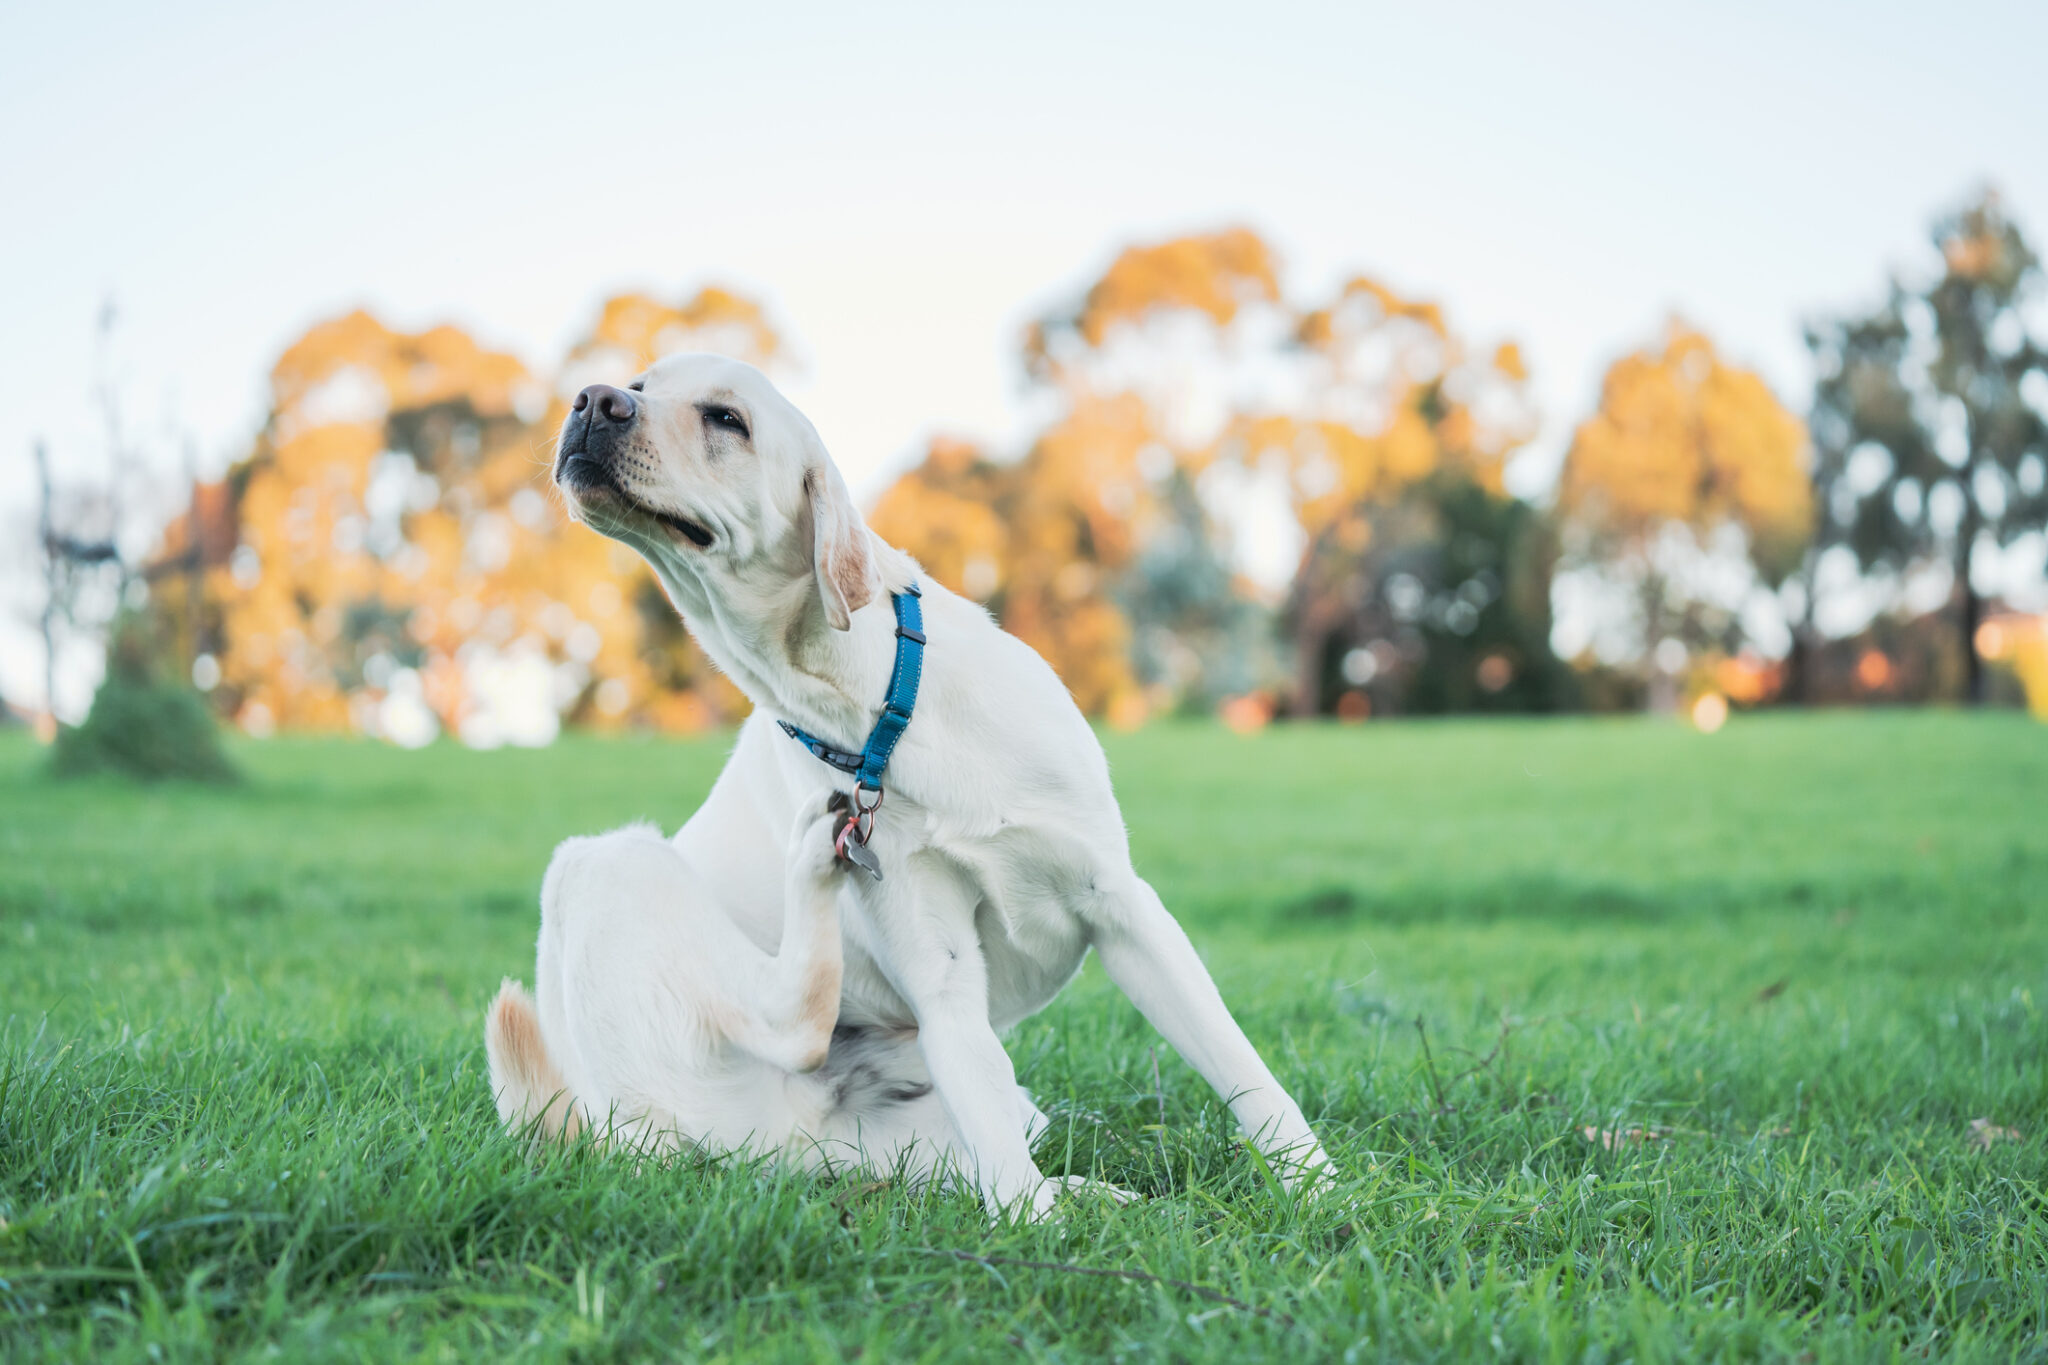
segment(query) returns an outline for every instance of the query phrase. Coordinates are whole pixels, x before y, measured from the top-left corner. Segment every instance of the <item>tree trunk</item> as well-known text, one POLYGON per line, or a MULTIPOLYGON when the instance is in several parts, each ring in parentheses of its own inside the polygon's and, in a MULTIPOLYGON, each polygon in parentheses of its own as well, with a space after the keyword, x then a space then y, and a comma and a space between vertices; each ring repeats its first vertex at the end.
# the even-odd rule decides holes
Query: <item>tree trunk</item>
POLYGON ((1661 643, 1675 634, 1667 599, 1667 583, 1665 577, 1653 568, 1648 568, 1640 590, 1644 622, 1645 706, 1648 714, 1667 716, 1679 711, 1683 679, 1667 671, 1657 657, 1661 643))
POLYGON ((1982 616, 1982 602, 1968 576, 1969 553, 1966 549, 1959 556, 1958 574, 1961 579, 1961 644, 1965 669, 1966 686, 1965 695, 1967 703, 1973 707, 1982 705, 1986 699, 1986 679, 1982 661, 1977 652, 1976 639, 1982 616))
POLYGON ((60 569, 54 528, 53 501, 54 497, 46 445, 39 439, 34 448, 40 491, 39 530, 44 561, 45 595, 40 621, 44 652, 44 709, 50 734, 54 736, 56 728, 56 685, 55 620, 58 602, 60 569))
POLYGON ((1818 654, 1816 586, 1818 577, 1818 552, 1809 548, 1800 572, 1803 601, 1803 608, 1799 619, 1790 622, 1791 645, 1786 660, 1784 699, 1794 704, 1809 707, 1813 705, 1815 689, 1814 671, 1818 654))
POLYGON ((1965 672, 1965 701, 1974 707, 1984 704, 1986 690, 1984 668, 1975 646, 1982 615, 1982 603, 1971 579, 1971 568, 1978 527, 1975 503, 1968 501, 1974 491, 1965 487, 1966 509, 1959 529, 1955 571, 1961 595, 1960 608, 1960 641, 1965 672))
POLYGON ((193 444, 188 441, 185 453, 185 472, 189 486, 187 591, 186 612, 188 619, 188 645, 185 661, 188 681, 192 681, 196 671, 198 658, 204 651, 202 628, 204 600, 205 546, 203 536, 201 486, 197 476, 197 460, 193 444))
POLYGON ((1323 613, 1313 604, 1304 602, 1295 641, 1295 694, 1291 711, 1296 718, 1312 719, 1321 713, 1324 654, 1327 648, 1330 626, 1323 613))

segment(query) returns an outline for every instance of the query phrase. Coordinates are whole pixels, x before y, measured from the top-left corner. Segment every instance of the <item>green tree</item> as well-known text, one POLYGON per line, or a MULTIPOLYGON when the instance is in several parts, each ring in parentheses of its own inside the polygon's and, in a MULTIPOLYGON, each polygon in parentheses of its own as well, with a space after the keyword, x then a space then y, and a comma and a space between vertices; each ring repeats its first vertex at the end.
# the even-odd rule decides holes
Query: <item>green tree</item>
POLYGON ((1305 554, 1287 605, 1287 622, 1297 641, 1314 641, 1296 703, 1302 714, 1346 713, 1346 698, 1364 697, 1372 714, 1556 711, 1576 704, 1575 679, 1550 649, 1550 588, 1558 551, 1553 529, 1536 509, 1451 469, 1407 487, 1396 499, 1364 499, 1317 534, 1305 554))
POLYGON ((1624 592, 1634 612, 1615 619, 1616 639, 1627 643, 1654 709, 1675 707, 1686 657, 1738 650, 1743 642, 1742 607, 1761 590, 1773 590, 1800 562, 1812 522, 1806 432, 1759 375, 1724 358, 1704 333, 1674 318, 1656 342, 1616 359, 1604 377, 1599 405, 1576 429, 1561 472, 1557 502, 1569 570, 1624 592))
POLYGON ((1988 191, 1974 203, 1936 222, 1932 236, 1942 260, 1942 272, 1923 290, 1893 280, 1885 304, 1869 314, 1824 320, 1806 331, 1818 370, 1811 420, 1821 547, 1847 546, 1863 566, 1901 572, 1937 559, 1952 565, 1957 629, 1970 702, 1983 701, 1986 677, 1975 644, 1984 604, 1972 570, 1984 553, 2048 526, 2048 353, 2028 328, 2026 310, 2042 295, 2042 265, 1994 193, 1988 191))

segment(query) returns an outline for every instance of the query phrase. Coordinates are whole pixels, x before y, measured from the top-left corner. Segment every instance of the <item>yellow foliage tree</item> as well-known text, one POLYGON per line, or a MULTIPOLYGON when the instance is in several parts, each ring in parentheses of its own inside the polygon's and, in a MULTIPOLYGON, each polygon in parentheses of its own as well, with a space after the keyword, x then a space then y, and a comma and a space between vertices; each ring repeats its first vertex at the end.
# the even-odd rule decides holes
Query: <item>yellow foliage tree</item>
POLYGON ((1297 512, 1311 538, 1362 504, 1387 502, 1424 477, 1451 470, 1497 493, 1506 461, 1535 431, 1533 406, 1527 391, 1527 370, 1516 344, 1502 343, 1486 354, 1472 355, 1434 302, 1407 300, 1376 280, 1361 276, 1346 281, 1330 304, 1305 313, 1298 328, 1299 341, 1317 363, 1309 414, 1252 418, 1235 435, 1252 450, 1283 453, 1292 470, 1297 512))
POLYGON ((1611 367, 1603 382, 1600 407, 1575 433, 1558 487, 1559 508, 1604 538, 1638 547, 1668 526, 1681 526, 1704 538, 1722 525, 1738 526, 1752 542, 1759 568, 1776 578, 1793 563, 1810 527, 1812 513, 1805 427, 1754 372, 1724 363, 1704 334, 1674 321, 1660 346, 1625 356, 1611 367))
MULTIPOLYGON (((1233 229, 1129 248, 1115 258, 1074 309, 1034 324, 1025 337, 1025 365, 1059 400, 1059 414, 1020 461, 1002 466, 937 448, 877 506, 877 527, 958 588, 971 562, 984 565, 975 595, 1050 659, 1089 710, 1129 711, 1138 687, 1127 652, 1135 628, 1113 594, 1153 535, 1170 527, 1184 534, 1189 498, 1168 495, 1219 463, 1285 471, 1296 513, 1313 546, 1363 504, 1392 498, 1417 480, 1451 467, 1496 490, 1505 459, 1534 429, 1520 354, 1512 345, 1471 357, 1434 304, 1405 300, 1372 279, 1354 278, 1323 306, 1296 312, 1285 304, 1274 252, 1256 233, 1233 229), (1237 372, 1277 365, 1297 367, 1299 402, 1280 409, 1234 387, 1237 372)), ((1120 593, 1133 612, 1146 612, 1142 591, 1120 593)))
MULTIPOLYGON (((591 723, 696 730, 744 711, 744 700, 697 654, 637 557, 566 522, 551 494, 548 450, 566 408, 513 357, 485 350, 452 326, 406 335, 360 312, 314 327, 282 356, 272 374, 272 413, 255 451, 231 476, 236 550, 207 576, 226 698, 249 727, 356 728, 410 740, 449 728, 476 742, 547 737, 558 715, 591 723)), ((591 337, 575 349, 579 364, 642 366, 651 348, 733 345, 738 327, 756 359, 771 359, 779 342, 755 305, 723 291, 705 290, 676 308, 634 294, 607 300, 591 337)))
POLYGON ((1129 544, 1122 525, 1100 505, 1099 492, 1058 465, 1082 452, 1044 440, 1021 461, 997 465, 969 444, 943 439, 932 442, 924 461, 889 488, 870 513, 870 524, 881 537, 910 551, 937 580, 989 606, 1007 628, 1038 650, 1057 670, 1085 711, 1101 714, 1133 688, 1127 660, 1127 625, 1104 591, 1105 577, 1119 567, 1129 544))
POLYGON ((592 332, 571 350, 563 371, 572 393, 590 382, 620 381, 648 367, 661 356, 688 351, 715 352, 766 368, 784 354, 785 342, 758 302, 721 287, 707 286, 680 304, 672 305, 642 293, 625 293, 606 300, 592 332))
POLYGON ((1660 343, 1617 360, 1605 376, 1598 410, 1577 428, 1559 481, 1558 507, 1574 537, 1579 555, 1632 584, 1641 599, 1645 648, 1667 637, 1692 636, 1686 644, 1722 646, 1729 628, 1724 609, 1719 626, 1684 599, 1679 560, 1735 532, 1763 582, 1775 584, 1795 566, 1813 525, 1806 429, 1754 372, 1724 362, 1704 334, 1674 320, 1660 343))
POLYGON ((1134 388, 1103 382, 1095 362, 1101 349, 1163 314, 1185 314, 1225 327, 1252 303, 1277 303, 1280 289, 1271 251, 1255 233, 1238 229, 1127 249, 1117 257, 1072 312, 1035 323, 1024 338, 1026 368, 1058 394, 1061 412, 1019 460, 999 464, 959 442, 935 441, 923 462, 885 492, 869 519, 879 534, 912 552, 938 580, 990 606, 1004 626, 1045 655, 1087 712, 1129 715, 1144 707, 1129 658, 1130 624, 1110 593, 1162 511, 1156 493, 1160 470, 1194 462, 1195 452, 1170 450, 1169 421, 1134 388))
POLYGON ((1119 325, 1135 325, 1160 314, 1181 311, 1201 315, 1217 326, 1230 325, 1249 304, 1279 302, 1280 288, 1274 255, 1267 243, 1248 229, 1237 228, 1124 249, 1087 293, 1074 314, 1037 323, 1026 333, 1026 362, 1034 368, 1061 362, 1060 337, 1070 334, 1088 348, 1101 348, 1119 325))
POLYGON ((1260 413, 1242 418, 1225 438, 1225 447, 1247 465, 1276 460, 1287 471, 1294 510, 1308 539, 1287 610, 1294 655, 1294 704, 1303 714, 1319 710, 1327 645, 1357 613, 1366 587, 1359 569, 1371 546, 1374 509, 1390 505, 1427 478, 1449 473, 1498 495, 1507 459, 1535 432, 1535 415, 1522 354, 1512 342, 1475 354, 1451 328, 1439 304, 1406 298, 1375 279, 1359 275, 1345 282, 1328 304, 1303 313, 1295 335, 1308 360, 1307 400, 1300 411, 1260 413))

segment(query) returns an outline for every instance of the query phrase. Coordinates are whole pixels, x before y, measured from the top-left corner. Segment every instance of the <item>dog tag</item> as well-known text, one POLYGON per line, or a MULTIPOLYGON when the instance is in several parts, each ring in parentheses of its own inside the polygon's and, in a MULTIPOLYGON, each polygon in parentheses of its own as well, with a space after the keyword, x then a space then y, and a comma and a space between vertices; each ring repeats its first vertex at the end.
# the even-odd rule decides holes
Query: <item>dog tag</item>
POLYGON ((882 880, 883 876, 880 863, 875 854, 864 844, 849 838, 844 844, 843 852, 847 860, 870 875, 876 881, 882 880))

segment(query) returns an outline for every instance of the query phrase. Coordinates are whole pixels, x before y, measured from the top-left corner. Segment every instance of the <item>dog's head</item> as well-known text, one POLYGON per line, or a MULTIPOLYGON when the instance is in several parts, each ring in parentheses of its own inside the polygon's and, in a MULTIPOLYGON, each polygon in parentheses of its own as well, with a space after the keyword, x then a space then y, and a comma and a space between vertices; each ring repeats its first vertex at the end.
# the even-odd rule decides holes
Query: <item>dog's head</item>
POLYGON ((866 526, 813 426, 758 370, 741 362, 708 354, 665 357, 624 388, 594 384, 578 394, 560 435, 553 475, 574 517, 641 552, 667 580, 699 583, 723 596, 743 585, 759 593, 803 577, 814 581, 826 622, 839 631, 879 591, 878 570, 866 526))

